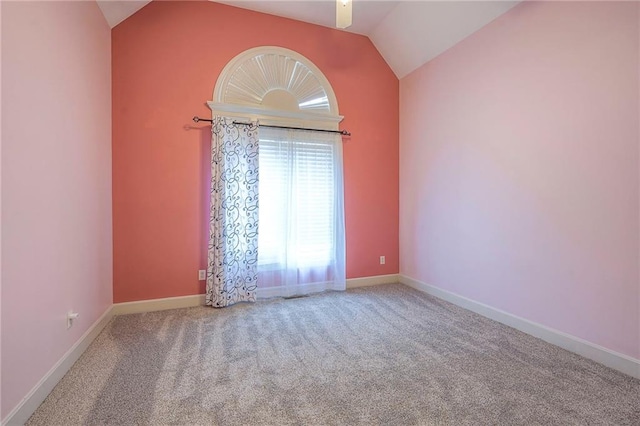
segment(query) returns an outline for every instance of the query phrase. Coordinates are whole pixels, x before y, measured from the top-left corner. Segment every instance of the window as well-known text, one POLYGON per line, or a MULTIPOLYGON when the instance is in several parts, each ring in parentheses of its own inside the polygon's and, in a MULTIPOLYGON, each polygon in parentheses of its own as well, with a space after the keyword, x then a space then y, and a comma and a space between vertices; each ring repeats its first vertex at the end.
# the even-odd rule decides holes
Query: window
POLYGON ((259 121, 259 208, 257 249, 258 253, 258 297, 287 296, 331 289, 344 290, 346 286, 342 148, 342 139, 338 134, 330 133, 276 129, 267 125, 337 130, 343 117, 339 115, 336 97, 326 77, 313 63, 299 53, 279 47, 264 46, 250 49, 238 55, 227 64, 217 80, 210 107, 214 115, 240 121, 259 121))
POLYGON ((259 162, 260 183, 259 188, 259 267, 266 270, 286 268, 289 264, 301 269, 329 267, 335 259, 335 211, 336 207, 335 140, 308 132, 291 132, 260 129, 259 162))

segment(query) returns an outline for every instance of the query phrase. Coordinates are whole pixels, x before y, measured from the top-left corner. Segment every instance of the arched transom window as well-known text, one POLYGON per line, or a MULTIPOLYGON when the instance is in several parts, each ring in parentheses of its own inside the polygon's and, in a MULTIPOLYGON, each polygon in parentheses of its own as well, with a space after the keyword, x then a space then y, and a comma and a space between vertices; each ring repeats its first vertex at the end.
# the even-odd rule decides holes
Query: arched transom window
POLYGON ((335 95, 328 81, 321 71, 310 61, 303 56, 291 50, 279 47, 266 46, 248 50, 233 58, 222 71, 214 89, 213 102, 209 103, 214 115, 230 115, 245 118, 259 119, 263 123, 299 125, 312 123, 321 128, 336 129, 342 118, 339 114, 335 95))

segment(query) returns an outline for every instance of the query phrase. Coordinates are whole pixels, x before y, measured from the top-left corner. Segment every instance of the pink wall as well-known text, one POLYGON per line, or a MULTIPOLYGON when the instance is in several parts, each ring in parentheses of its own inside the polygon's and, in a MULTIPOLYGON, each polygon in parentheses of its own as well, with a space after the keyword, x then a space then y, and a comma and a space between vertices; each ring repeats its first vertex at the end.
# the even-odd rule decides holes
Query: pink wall
POLYGON ((219 73, 229 60, 247 49, 263 45, 283 46, 303 54, 322 70, 335 90, 341 114, 345 116, 342 126, 354 134, 344 145, 347 242, 347 277, 360 277, 398 272, 398 114, 399 82, 367 37, 209 2, 153 2, 112 30, 113 92, 113 199, 114 229, 114 301, 119 302, 204 293, 204 283, 197 280, 197 270, 206 267, 210 133, 210 126, 193 124, 189 119, 195 115, 210 117, 211 112, 205 104, 211 97, 219 73), (387 255, 387 265, 379 265, 379 255, 387 255))
POLYGON ((527 2, 518 6, 401 81, 400 102, 401 129, 400 136, 400 239, 401 273, 411 277, 636 358, 640 358, 639 278, 639 171, 638 2, 527 2))
POLYGON ((2 229, 2 275, 1 362, 2 378, 1 417, 5 418, 18 403, 112 304, 111 155, 110 30, 95 2, 2 2, 2 229), (66 314, 69 309, 76 309, 81 315, 72 329, 66 329, 66 314))

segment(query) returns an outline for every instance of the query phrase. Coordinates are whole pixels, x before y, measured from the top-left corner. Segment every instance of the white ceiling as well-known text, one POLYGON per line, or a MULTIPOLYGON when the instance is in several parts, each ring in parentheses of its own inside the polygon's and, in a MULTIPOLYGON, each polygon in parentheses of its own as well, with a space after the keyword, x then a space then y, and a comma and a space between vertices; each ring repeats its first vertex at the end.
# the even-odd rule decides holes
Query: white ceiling
MULTIPOLYGON (((331 28, 335 28, 336 18, 336 0, 288 0, 284 1, 280 0, 212 0, 220 3, 302 21, 320 25, 331 28)), ((392 9, 397 5, 399 1, 356 0, 352 2, 353 23, 346 31, 368 36, 392 9)))
POLYGON ((415 1, 411 2, 400 2, 369 35, 370 39, 398 77, 402 78, 422 65, 467 37, 516 5, 520 1, 415 1))
POLYGON ((111 28, 112 28, 132 15, 151 1, 152 0, 130 0, 126 1, 118 0, 97 0, 97 3, 111 28))
MULTIPOLYGON (((353 24, 346 31, 368 36, 394 72, 398 78, 402 78, 493 20, 521 1, 486 1, 482 0, 466 1, 449 0, 439 1, 418 0, 410 1, 364 0, 353 0, 353 24)), ((213 0, 221 3, 334 28, 336 0, 213 0)), ((99 5, 107 21, 112 28, 150 2, 147 0, 122 1, 118 0, 97 0, 99 5)))

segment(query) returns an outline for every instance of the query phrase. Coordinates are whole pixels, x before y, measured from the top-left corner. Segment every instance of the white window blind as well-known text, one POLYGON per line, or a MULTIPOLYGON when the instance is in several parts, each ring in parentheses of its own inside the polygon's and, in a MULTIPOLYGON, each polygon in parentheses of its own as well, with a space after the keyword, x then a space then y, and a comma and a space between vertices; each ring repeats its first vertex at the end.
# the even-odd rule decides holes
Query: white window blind
POLYGON ((264 270, 289 268, 293 266, 298 269, 328 267, 333 264, 336 254, 336 231, 335 216, 336 206, 335 141, 309 140, 303 141, 290 138, 293 133, 288 133, 289 137, 282 137, 288 132, 260 130, 259 159, 259 227, 258 258, 259 268, 264 270))

